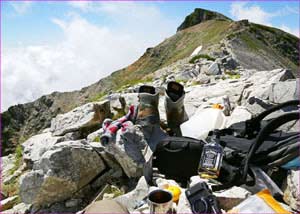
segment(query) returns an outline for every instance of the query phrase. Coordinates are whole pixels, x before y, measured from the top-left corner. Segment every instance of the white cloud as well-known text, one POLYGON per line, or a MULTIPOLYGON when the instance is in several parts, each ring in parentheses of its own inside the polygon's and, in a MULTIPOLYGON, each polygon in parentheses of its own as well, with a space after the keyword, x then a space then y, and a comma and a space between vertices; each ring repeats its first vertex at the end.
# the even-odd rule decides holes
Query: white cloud
POLYGON ((21 2, 22 1, 18 1, 14 2, 10 2, 11 5, 17 14, 21 15, 26 13, 31 7, 33 2, 29 1, 25 1, 21 2))
POLYGON ((65 91, 76 90, 95 82, 114 71, 126 66, 136 60, 147 48, 157 44, 175 32, 177 23, 172 21, 171 22, 155 7, 148 7, 141 5, 135 6, 135 10, 121 11, 119 12, 115 5, 109 9, 103 6, 102 11, 109 16, 113 14, 120 24, 115 27, 100 26, 91 23, 79 15, 74 15, 65 19, 52 18, 52 20, 62 31, 64 36, 62 40, 54 45, 27 46, 23 45, 16 48, 3 49, 3 68, 2 72, 3 90, 3 102, 2 111, 12 105, 32 101, 42 95, 50 93, 54 91, 65 91))
POLYGON ((266 12, 260 7, 256 5, 253 5, 249 6, 247 2, 235 2, 231 4, 231 7, 230 12, 233 17, 234 18, 238 20, 247 19, 252 22, 262 24, 271 26, 271 20, 274 16, 274 14, 266 12))
POLYGON ((293 29, 283 24, 278 28, 282 29, 282 30, 294 35, 298 37, 299 37, 300 34, 299 29, 295 28, 293 29))
POLYGON ((278 28, 282 30, 292 34, 298 37, 299 37, 299 29, 292 29, 284 24, 282 24, 279 26, 274 26, 271 21, 275 18, 279 18, 285 16, 289 14, 299 14, 299 8, 298 10, 294 8, 287 6, 277 11, 273 11, 272 13, 265 11, 259 6, 255 5, 251 5, 250 6, 248 2, 235 2, 231 4, 230 14, 234 17, 232 18, 234 18, 238 20, 247 19, 252 22, 278 28))
POLYGON ((74 8, 79 9, 85 12, 86 12, 92 9, 93 7, 93 2, 91 1, 71 1, 67 3, 69 4, 69 5, 74 8))

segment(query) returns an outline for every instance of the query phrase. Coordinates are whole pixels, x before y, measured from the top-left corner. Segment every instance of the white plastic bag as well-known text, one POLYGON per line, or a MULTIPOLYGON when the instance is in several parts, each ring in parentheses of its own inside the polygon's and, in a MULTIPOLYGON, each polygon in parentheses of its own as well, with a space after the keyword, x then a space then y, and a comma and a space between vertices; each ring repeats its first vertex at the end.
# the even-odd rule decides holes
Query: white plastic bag
POLYGON ((290 212, 284 209, 272 196, 269 190, 265 189, 254 195, 249 197, 241 203, 228 212, 229 213, 237 213, 235 214, 242 213, 263 213, 286 214, 290 214, 290 212))

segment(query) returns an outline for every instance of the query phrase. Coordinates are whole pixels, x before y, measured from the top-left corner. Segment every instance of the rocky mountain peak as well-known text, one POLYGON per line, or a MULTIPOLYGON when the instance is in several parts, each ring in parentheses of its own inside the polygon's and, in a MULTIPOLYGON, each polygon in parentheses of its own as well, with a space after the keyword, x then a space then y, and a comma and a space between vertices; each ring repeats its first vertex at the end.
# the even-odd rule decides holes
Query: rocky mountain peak
POLYGON ((205 21, 212 20, 217 20, 215 19, 222 20, 231 20, 231 19, 219 13, 213 11, 207 10, 200 8, 196 8, 191 14, 187 16, 181 25, 177 28, 177 32, 185 29, 190 27, 201 23, 205 21))

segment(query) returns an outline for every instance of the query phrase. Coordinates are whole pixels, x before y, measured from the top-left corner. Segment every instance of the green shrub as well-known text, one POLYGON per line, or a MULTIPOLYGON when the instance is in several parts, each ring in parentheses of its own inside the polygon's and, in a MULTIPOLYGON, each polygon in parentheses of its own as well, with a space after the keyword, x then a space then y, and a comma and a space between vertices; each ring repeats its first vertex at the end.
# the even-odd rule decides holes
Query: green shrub
POLYGON ((201 58, 204 58, 210 60, 215 61, 215 58, 212 57, 206 54, 200 54, 195 56, 191 59, 190 59, 189 63, 195 63, 195 61, 201 58))
POLYGON ((22 162, 22 148, 20 144, 18 145, 17 146, 15 150, 15 158, 14 167, 11 169, 10 169, 9 173, 12 174, 21 166, 22 162))
POLYGON ((98 136, 94 138, 93 141, 94 142, 100 142, 100 136, 98 136))
POLYGON ((1 186, 1 190, 6 196, 10 197, 18 194, 19 192, 19 179, 17 179, 8 184, 2 184, 1 186))
POLYGON ((101 101, 104 97, 104 96, 107 94, 102 92, 90 98, 89 99, 88 101, 91 102, 101 101))
POLYGON ((233 75, 229 75, 229 79, 238 79, 242 76, 239 74, 235 74, 233 75))

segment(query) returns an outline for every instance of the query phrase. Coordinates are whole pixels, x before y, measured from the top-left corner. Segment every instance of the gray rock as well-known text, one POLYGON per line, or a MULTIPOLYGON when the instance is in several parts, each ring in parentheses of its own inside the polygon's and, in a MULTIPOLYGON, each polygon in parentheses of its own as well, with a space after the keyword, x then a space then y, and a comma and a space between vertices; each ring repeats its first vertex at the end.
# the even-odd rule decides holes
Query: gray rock
POLYGON ((70 132, 64 135, 63 141, 71 141, 78 140, 82 137, 81 136, 79 131, 75 132, 70 132))
POLYGON ((69 208, 72 207, 77 207, 81 204, 79 203, 82 203, 82 199, 69 199, 71 200, 67 200, 65 203, 65 207, 69 208))
POLYGON ((141 177, 138 182, 135 188, 135 189, 128 193, 117 197, 114 200, 118 202, 124 206, 130 211, 133 211, 134 209, 138 204, 138 203, 146 197, 148 193, 149 187, 145 178, 146 177, 141 177))
POLYGON ((36 207, 44 207, 50 204, 72 198, 73 194, 89 183, 105 169, 104 163, 99 155, 94 151, 92 147, 88 145, 83 141, 69 141, 54 145, 51 149, 44 153, 40 160, 34 164, 33 170, 21 176, 20 183, 20 195, 24 203, 32 204, 36 207))
POLYGON ((3 180, 3 184, 8 184, 14 181, 15 180, 23 173, 27 166, 28 165, 24 164, 22 165, 18 168, 18 169, 14 171, 14 173, 4 178, 6 179, 3 180))
POLYGON ((238 103, 245 87, 246 83, 242 81, 237 82, 233 83, 229 83, 229 80, 223 80, 225 81, 220 81, 214 84, 193 86, 189 88, 186 88, 186 96, 184 102, 189 118, 194 114, 195 110, 203 108, 215 103, 222 103, 223 101, 222 97, 226 95, 228 96, 233 108, 238 103))
POLYGON ((296 81, 294 80, 287 80, 289 81, 282 82, 278 82, 271 85, 269 93, 269 100, 274 103, 282 103, 291 100, 296 99, 298 99, 294 97, 296 90, 296 81))
POLYGON ((101 101, 103 102, 95 103, 89 103, 82 106, 76 108, 69 112, 65 114, 60 114, 55 117, 51 122, 51 133, 52 131, 54 136, 61 136, 66 134, 67 133, 77 131, 84 127, 87 128, 87 127, 95 125, 96 123, 101 124, 105 118, 109 118, 111 115, 110 106, 110 102, 108 101, 101 101))
POLYGON ((231 115, 227 120, 226 125, 226 127, 228 127, 235 123, 242 122, 240 121, 245 121, 249 119, 251 119, 252 115, 246 108, 241 106, 237 106, 233 111, 231 115))
POLYGON ((138 98, 138 94, 136 93, 127 93, 122 95, 124 98, 126 102, 126 103, 128 106, 133 105, 138 105, 139 103, 138 98))
POLYGON ((22 144, 23 152, 23 159, 25 163, 26 163, 28 168, 32 168, 33 164, 37 161, 40 160, 41 156, 53 146, 57 143, 58 143, 64 140, 64 138, 62 137, 53 137, 51 133, 47 132, 48 133, 44 133, 37 135, 36 135, 30 138, 22 144))
POLYGON ((87 143, 100 155, 102 154, 99 154, 105 150, 105 149, 104 145, 103 147, 102 144, 99 142, 89 142, 91 143, 87 143))
POLYGON ((291 70, 284 70, 282 74, 279 79, 279 81, 284 81, 292 79, 295 79, 295 77, 291 70))
POLYGON ((205 66, 202 68, 200 69, 203 70, 205 74, 210 75, 217 75, 221 74, 220 65, 218 63, 214 62, 213 63, 208 66, 209 67, 205 66))
POLYGON ((112 154, 108 153, 107 153, 104 151, 103 150, 100 154, 101 156, 108 166, 116 172, 121 171, 121 175, 122 173, 122 169, 120 165, 117 161, 112 154))
POLYGON ((210 83, 211 79, 209 76, 202 74, 201 74, 196 78, 195 82, 198 84, 206 84, 210 83))
POLYGON ((228 57, 224 57, 222 63, 225 69, 229 70, 233 70, 237 68, 238 64, 239 65, 237 61, 230 56, 226 56, 228 57))
POLYGON ((175 80, 178 81, 187 81, 199 75, 199 71, 195 69, 189 69, 187 70, 186 70, 182 72, 177 73, 175 76, 175 80))
POLYGON ((95 180, 93 182, 91 185, 91 187, 92 189, 97 191, 105 185, 108 181, 117 180, 123 175, 122 169, 119 167, 117 170, 113 169, 111 169, 105 173, 95 180))
POLYGON ((300 170, 291 170, 287 178, 286 186, 284 188, 284 201, 293 209, 299 212, 300 212, 300 200, 299 196, 300 180, 299 181, 300 175, 300 170))
POLYGON ((18 196, 14 196, 7 198, 1 201, 1 211, 4 211, 9 209, 13 207, 18 202, 19 198, 18 196))

